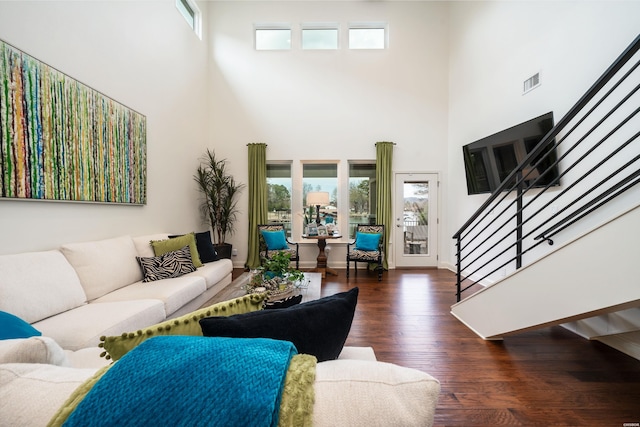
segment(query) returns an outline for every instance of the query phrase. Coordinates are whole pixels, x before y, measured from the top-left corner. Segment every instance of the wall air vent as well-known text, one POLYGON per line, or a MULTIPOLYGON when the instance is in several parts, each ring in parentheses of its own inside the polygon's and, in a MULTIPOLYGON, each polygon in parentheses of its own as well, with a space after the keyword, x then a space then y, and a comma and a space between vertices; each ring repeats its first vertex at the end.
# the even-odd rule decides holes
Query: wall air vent
POLYGON ((524 81, 523 86, 523 95, 529 92, 539 86, 540 86, 540 74, 539 72, 524 81))

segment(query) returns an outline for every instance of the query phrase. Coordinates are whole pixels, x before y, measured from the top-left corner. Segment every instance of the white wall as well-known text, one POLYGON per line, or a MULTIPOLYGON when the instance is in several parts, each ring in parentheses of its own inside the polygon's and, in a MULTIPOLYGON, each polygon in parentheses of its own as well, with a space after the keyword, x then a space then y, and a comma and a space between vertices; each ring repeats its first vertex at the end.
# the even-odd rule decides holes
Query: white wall
MULTIPOLYGON (((450 10, 449 129, 448 151, 450 191, 446 200, 452 218, 446 235, 451 236, 486 199, 486 195, 467 196, 461 146, 552 110, 557 121, 562 117, 639 33, 640 2, 620 1, 596 1, 524 2, 450 2, 450 10), (523 80, 540 71, 542 85, 525 95, 521 95, 523 80)), ((454 260, 454 247, 450 246, 449 259, 454 260)))
MULTIPOLYGON (((211 52, 210 141, 220 156, 230 159, 231 170, 240 181, 247 182, 247 143, 263 142, 268 144, 267 160, 293 160, 293 167, 299 170, 300 160, 318 159, 339 160, 342 164, 355 159, 375 159, 375 141, 392 141, 397 143, 394 152, 394 171, 446 171, 448 34, 448 5, 438 2, 214 2, 210 3, 211 52), (389 26, 389 49, 375 51, 356 51, 345 48, 347 24, 353 21, 387 22, 389 26), (304 51, 300 49, 299 25, 304 22, 337 22, 340 26, 341 49, 333 51, 304 51), (254 23, 291 23, 293 30, 293 48, 288 51, 255 51, 253 35, 254 23)), ((247 225, 243 222, 231 241, 239 251, 236 265, 246 260, 247 225)), ((344 266, 345 244, 334 244, 328 264, 344 266)), ((314 264, 318 248, 311 242, 302 252, 302 259, 314 264)), ((301 203, 301 188, 294 188, 293 202, 301 203)), ((240 210, 247 211, 247 191, 243 191, 240 210)))
MULTIPOLYGON (((0 253, 46 249, 65 242, 164 230, 174 232, 203 228, 197 208, 198 193, 191 177, 205 148, 214 148, 219 155, 229 158, 231 169, 241 182, 247 182, 247 142, 266 142, 268 159, 329 159, 334 160, 375 159, 375 141, 396 141, 394 171, 442 171, 441 258, 445 266, 453 263, 452 235, 486 196, 467 196, 460 146, 552 109, 560 118, 637 34, 640 2, 341 2, 200 2, 205 17, 203 41, 198 40, 170 1, 58 1, 0 2, 0 38, 147 116, 148 170, 148 205, 141 207, 92 204, 15 201, 0 200, 0 253), (251 30, 256 22, 291 22, 335 21, 345 30, 348 21, 389 21, 390 49, 384 51, 286 52, 255 52, 251 30), (524 97, 520 93, 522 80, 540 70, 543 85, 524 97)), ((248 229, 242 220, 231 241, 241 252, 234 262, 244 264, 248 229)), ((239 206, 246 215, 246 190, 239 206)), ((344 258, 331 254, 330 261, 344 258)))
POLYGON ((173 0, 158 1, 90 1, 0 2, 0 38, 40 60, 137 111, 147 116, 148 204, 143 207, 96 204, 0 200, 0 253, 49 249, 65 242, 89 240, 126 234, 136 235, 159 231, 176 232, 188 231, 201 226, 196 202, 198 195, 192 177, 206 142, 206 116, 207 58, 206 41, 199 40, 176 9, 173 0))

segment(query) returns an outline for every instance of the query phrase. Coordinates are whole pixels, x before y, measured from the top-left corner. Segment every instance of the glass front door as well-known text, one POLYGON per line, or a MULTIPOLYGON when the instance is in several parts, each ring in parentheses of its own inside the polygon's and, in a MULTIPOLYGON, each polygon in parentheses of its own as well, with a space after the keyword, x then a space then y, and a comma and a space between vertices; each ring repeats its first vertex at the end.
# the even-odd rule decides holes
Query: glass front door
POLYGON ((394 241, 396 267, 426 267, 437 266, 437 174, 419 174, 396 174, 395 226, 394 241))

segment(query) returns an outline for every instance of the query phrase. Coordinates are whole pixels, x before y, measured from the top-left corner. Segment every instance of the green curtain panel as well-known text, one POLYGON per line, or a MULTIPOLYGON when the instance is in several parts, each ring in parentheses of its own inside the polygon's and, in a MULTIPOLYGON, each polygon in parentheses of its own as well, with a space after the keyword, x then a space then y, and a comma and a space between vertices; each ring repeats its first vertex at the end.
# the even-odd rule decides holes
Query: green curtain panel
POLYGON ((258 224, 265 224, 267 220, 267 179, 266 156, 266 149, 267 145, 263 143, 252 143, 248 145, 248 194, 249 198, 248 209, 249 224, 248 241, 248 252, 246 266, 250 269, 254 269, 260 266, 261 262, 259 252, 259 236, 257 230, 258 224))
POLYGON ((388 246, 389 238, 393 224, 392 211, 392 167, 393 149, 395 142, 376 142, 376 169, 377 191, 376 198, 377 202, 376 213, 376 223, 385 225, 383 269, 388 270, 388 246))

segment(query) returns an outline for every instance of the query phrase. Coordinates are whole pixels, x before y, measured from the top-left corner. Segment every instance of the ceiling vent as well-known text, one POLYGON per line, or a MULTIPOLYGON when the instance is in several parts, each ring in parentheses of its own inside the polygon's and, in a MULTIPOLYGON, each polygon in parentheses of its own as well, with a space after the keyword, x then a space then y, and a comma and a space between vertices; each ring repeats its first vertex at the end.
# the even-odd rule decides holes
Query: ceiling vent
POLYGON ((539 72, 524 81, 523 86, 523 95, 529 92, 539 86, 540 86, 540 74, 539 72))

